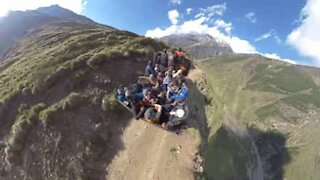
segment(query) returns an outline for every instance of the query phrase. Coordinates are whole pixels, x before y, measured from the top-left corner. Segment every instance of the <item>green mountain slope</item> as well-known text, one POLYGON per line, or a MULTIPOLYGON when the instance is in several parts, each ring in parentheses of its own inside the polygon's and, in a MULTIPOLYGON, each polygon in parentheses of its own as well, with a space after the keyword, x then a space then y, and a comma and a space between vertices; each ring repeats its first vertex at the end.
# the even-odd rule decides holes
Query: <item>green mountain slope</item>
POLYGON ((319 139, 320 95, 319 87, 320 83, 320 69, 293 65, 287 63, 256 56, 244 55, 229 55, 205 60, 201 60, 198 64, 199 68, 205 72, 206 82, 203 93, 208 101, 206 108, 206 117, 210 129, 208 145, 205 151, 206 163, 206 178, 211 179, 252 179, 254 170, 258 165, 256 155, 260 155, 264 179, 318 179, 320 163, 319 158, 320 143, 319 139), (256 147, 258 154, 254 151, 256 147))
POLYGON ((1 18, 0 25, 0 35, 1 39, 0 44, 0 59, 5 56, 7 51, 14 47, 15 45, 23 36, 47 23, 62 20, 67 20, 80 23, 85 24, 92 26, 101 27, 112 29, 114 28, 107 26, 98 24, 86 17, 76 14, 69 10, 63 8, 57 5, 52 5, 54 6, 38 8, 37 10, 27 11, 14 11, 10 12, 7 16, 1 18))
POLYGON ((154 51, 166 48, 165 44, 125 31, 121 31, 98 25, 66 19, 60 19, 44 23, 26 34, 19 41, 7 54, 1 63, 0 70, 0 160, 0 179, 103 179, 106 172, 106 166, 123 146, 120 139, 122 131, 130 120, 130 114, 116 103, 113 97, 116 88, 130 84, 135 80, 137 76, 142 74, 146 63, 145 59, 150 56, 154 51))
MULTIPOLYGON (((22 15, 11 16, 13 22, 22 17, 25 21, 21 24, 16 23, 8 30, 0 31, 0 35, 10 32, 7 40, 11 46, 0 46, 0 52, 5 54, 0 63, 0 179, 105 179, 106 167, 123 147, 121 139, 123 131, 128 125, 130 114, 114 100, 113 96, 116 88, 125 86, 135 81, 137 76, 142 74, 148 57, 154 52, 168 47, 163 43, 128 32, 97 24, 84 17, 80 17, 57 7, 40 9, 42 12, 29 12, 22 15), (23 25, 23 32, 18 26, 23 25)), ((199 148, 204 158, 204 173, 199 175, 206 179, 319 179, 320 175, 319 137, 320 115, 320 71, 316 68, 294 65, 257 56, 233 54, 197 61, 196 68, 190 72, 190 92, 189 97, 190 117, 187 131, 199 136, 199 148)), ((198 168, 200 173, 202 160, 198 160, 198 168)))

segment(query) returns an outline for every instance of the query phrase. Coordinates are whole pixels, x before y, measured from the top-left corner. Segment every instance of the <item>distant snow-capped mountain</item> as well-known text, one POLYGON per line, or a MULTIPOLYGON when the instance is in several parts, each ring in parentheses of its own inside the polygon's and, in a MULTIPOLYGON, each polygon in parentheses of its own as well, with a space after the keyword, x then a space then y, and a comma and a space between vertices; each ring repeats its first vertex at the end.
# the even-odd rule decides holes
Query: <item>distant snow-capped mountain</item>
POLYGON ((221 55, 228 54, 232 54, 233 52, 232 48, 226 43, 222 41, 219 41, 207 34, 174 34, 160 38, 163 41, 178 48, 181 48, 186 51, 189 56, 195 59, 202 59, 221 55))

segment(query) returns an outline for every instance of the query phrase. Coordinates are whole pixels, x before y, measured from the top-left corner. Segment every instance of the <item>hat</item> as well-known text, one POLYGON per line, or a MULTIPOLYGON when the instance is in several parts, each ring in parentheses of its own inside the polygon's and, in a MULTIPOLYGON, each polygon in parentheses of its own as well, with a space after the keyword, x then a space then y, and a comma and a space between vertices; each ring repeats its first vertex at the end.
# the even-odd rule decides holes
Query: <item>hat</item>
POLYGON ((182 109, 178 109, 176 112, 175 116, 177 116, 177 117, 181 118, 185 115, 185 111, 182 109))
POLYGON ((185 111, 182 109, 177 109, 176 111, 172 111, 171 110, 170 115, 177 116, 175 117, 181 118, 185 115, 185 111))

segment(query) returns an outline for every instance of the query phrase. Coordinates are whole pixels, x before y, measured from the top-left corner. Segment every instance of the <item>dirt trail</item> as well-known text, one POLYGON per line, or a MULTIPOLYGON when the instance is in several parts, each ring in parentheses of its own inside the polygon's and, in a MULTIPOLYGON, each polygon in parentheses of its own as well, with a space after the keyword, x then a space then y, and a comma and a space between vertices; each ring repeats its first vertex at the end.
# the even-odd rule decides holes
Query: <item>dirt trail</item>
POLYGON ((196 151, 196 147, 193 139, 185 132, 178 134, 172 133, 141 121, 131 120, 130 124, 124 131, 122 138, 125 148, 114 158, 112 162, 107 168, 107 172, 106 179, 115 180, 124 180, 128 179, 145 180, 149 180, 153 179, 158 180, 177 180, 181 179, 185 180, 194 179, 193 171, 193 158, 196 151))

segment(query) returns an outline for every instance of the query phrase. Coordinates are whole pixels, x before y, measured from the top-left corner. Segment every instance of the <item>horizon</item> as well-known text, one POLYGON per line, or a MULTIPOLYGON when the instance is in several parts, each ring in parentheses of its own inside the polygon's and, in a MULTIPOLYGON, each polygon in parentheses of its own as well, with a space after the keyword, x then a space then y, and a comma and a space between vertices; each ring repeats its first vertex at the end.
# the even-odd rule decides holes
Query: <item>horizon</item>
POLYGON ((207 1, 195 2, 188 0, 169 0, 161 2, 154 0, 145 1, 139 0, 132 2, 128 0, 123 0, 115 2, 109 1, 98 1, 76 0, 71 3, 65 0, 52 0, 44 1, 36 0, 32 3, 22 3, 18 0, 0 3, 0 17, 5 15, 10 11, 18 11, 32 10, 53 5, 58 5, 74 12, 85 16, 99 23, 111 26, 123 30, 127 30, 145 36, 153 38, 158 38, 173 34, 208 34, 215 38, 223 41, 229 44, 236 53, 259 54, 274 59, 278 59, 295 64, 320 67, 320 53, 317 49, 320 44, 320 35, 316 32, 320 32, 320 13, 317 12, 315 7, 320 4, 320 0, 309 0, 305 1, 297 0, 292 1, 286 0, 282 2, 271 1, 259 2, 250 2, 247 0, 242 0, 238 2, 233 2, 230 0, 207 1), (157 7, 157 14, 152 8, 157 7), (286 7, 286 11, 281 10, 286 7))

